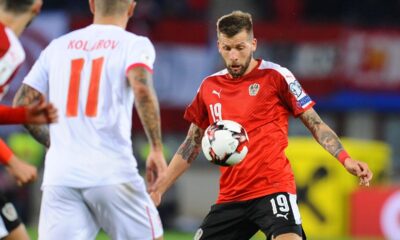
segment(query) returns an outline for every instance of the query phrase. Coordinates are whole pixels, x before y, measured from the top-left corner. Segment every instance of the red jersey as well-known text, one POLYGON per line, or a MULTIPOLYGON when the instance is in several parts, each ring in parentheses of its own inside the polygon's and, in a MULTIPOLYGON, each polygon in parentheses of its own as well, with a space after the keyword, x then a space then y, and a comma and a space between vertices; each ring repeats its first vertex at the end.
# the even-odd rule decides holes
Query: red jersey
POLYGON ((19 67, 25 59, 25 53, 20 42, 17 37, 12 30, 8 28, 1 23, 0 24, 0 101, 7 91, 8 86, 13 76, 16 72, 19 67))
MULTIPOLYGON (((20 42, 15 34, 10 29, 5 26, 0 22, 0 101, 6 93, 8 88, 9 83, 19 67, 25 59, 25 53, 20 42)), ((25 108, 15 108, 4 106, 0 106, 0 124, 4 124, 21 123, 25 122, 25 108)), ((10 149, 6 146, 4 142, 0 139, 0 162, 7 163, 11 157, 12 153, 10 149)))
POLYGON ((273 63, 258 59, 258 65, 251 72, 239 78, 232 79, 226 69, 204 79, 192 103, 187 107, 184 118, 189 121, 204 129, 217 120, 232 120, 241 124, 247 131, 249 138, 249 151, 245 159, 237 165, 229 167, 220 167, 220 190, 217 203, 248 200, 278 192, 287 192, 295 194, 296 190, 293 172, 284 151, 288 144, 288 119, 290 113, 296 117, 311 107, 315 104, 302 88, 300 84, 289 70, 273 63))

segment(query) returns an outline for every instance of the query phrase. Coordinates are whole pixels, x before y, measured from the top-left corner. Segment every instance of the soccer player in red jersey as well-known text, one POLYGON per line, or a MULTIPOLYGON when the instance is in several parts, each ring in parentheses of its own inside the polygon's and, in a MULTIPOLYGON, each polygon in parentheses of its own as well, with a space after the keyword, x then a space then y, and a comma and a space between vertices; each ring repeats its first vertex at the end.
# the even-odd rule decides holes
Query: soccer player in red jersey
MULTIPOLYGON (((40 11, 42 4, 42 0, 0 0, 0 100, 6 94, 9 84, 19 67, 25 59, 25 53, 18 38, 26 27, 40 11)), ((43 99, 27 107, 18 107, 14 108, 2 105, 0 105, 0 124, 36 124, 51 123, 57 121, 57 112, 53 105, 48 103, 43 99)), ((13 205, 0 194, 0 216, 2 220, 0 224, 0 238, 21 240, 30 239, 15 210, 13 205)), ((0 138, 0 162, 6 165, 7 170, 14 176, 19 185, 28 183, 36 179, 37 175, 37 171, 35 167, 21 160, 16 156, 12 152, 0 138)))
POLYGON ((249 239, 259 230, 263 231, 269 239, 286 240, 306 239, 301 223, 300 215, 296 201, 296 187, 292 170, 284 151, 288 144, 288 119, 290 114, 300 118, 316 139, 326 150, 340 161, 348 172, 360 178, 360 184, 368 186, 373 176, 367 164, 353 159, 347 154, 336 134, 323 122, 313 108, 314 103, 289 70, 274 63, 252 57, 257 45, 253 32, 251 15, 240 11, 236 11, 220 18, 217 23, 218 49, 227 68, 204 79, 193 101, 186 110, 184 118, 192 123, 187 136, 170 163, 166 175, 151 189, 153 201, 158 205, 163 194, 188 168, 201 150, 201 140, 205 130, 209 125, 218 120, 232 120, 241 124, 247 131, 250 140, 248 154, 240 164, 230 167, 220 167, 220 190, 217 204, 213 205, 196 234, 195 239, 249 239))

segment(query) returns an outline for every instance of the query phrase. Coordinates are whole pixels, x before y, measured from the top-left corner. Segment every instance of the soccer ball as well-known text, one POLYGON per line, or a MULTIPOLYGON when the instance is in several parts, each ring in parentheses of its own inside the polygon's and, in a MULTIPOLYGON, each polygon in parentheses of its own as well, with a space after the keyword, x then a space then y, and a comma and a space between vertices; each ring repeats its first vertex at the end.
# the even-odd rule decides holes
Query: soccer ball
POLYGON ((247 154, 248 150, 248 143, 249 141, 247 133, 243 127, 239 123, 229 120, 222 120, 214 123, 207 128, 202 139, 202 149, 206 159, 215 164, 223 166, 231 166, 240 163, 244 159, 247 154))

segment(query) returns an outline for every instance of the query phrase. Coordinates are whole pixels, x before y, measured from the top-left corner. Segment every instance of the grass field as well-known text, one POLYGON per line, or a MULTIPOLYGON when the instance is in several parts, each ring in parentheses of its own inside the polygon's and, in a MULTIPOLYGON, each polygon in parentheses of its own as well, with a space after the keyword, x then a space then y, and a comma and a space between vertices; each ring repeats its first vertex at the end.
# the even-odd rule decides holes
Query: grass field
MULTIPOLYGON (((167 232, 164 237, 165 240, 189 240, 193 239, 193 235, 191 234, 175 232, 167 232)), ((35 229, 29 228, 28 227, 28 232, 32 240, 33 240, 37 239, 37 232, 35 229)), ((110 239, 107 235, 102 232, 97 236, 96 240, 108 240, 110 239)))
MULTIPOLYGON (((193 234, 191 233, 184 233, 169 231, 167 231, 164 236, 164 240, 192 240, 193 238, 193 234)), ((314 240, 384 240, 381 238, 356 238, 346 237, 338 238, 334 237, 336 238, 309 238, 307 239, 314 240)), ((28 228, 28 231, 30 236, 32 240, 36 240, 37 238, 37 230, 32 228, 28 228)), ((101 232, 97 237, 96 240, 110 240, 110 238, 105 234, 101 232)), ((250 240, 265 240, 265 236, 261 233, 259 233, 250 240)))
MULTIPOLYGON (((193 238, 193 234, 168 231, 167 231, 164 236, 164 239, 167 240, 192 240, 193 238)), ((37 230, 32 228, 28 228, 28 231, 31 238, 33 240, 37 239, 37 230)), ((109 240, 110 238, 105 234, 101 232, 97 237, 96 240, 109 240)), ((265 239, 262 234, 259 234, 259 236, 255 236, 252 240, 260 240, 265 239)))

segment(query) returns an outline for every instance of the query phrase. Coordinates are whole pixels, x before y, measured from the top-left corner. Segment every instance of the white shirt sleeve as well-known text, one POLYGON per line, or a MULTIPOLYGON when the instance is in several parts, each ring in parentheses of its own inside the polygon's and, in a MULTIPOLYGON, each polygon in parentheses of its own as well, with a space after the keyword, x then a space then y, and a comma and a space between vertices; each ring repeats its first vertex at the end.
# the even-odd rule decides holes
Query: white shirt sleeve
POLYGON ((48 83, 49 75, 48 77, 49 61, 49 49, 50 45, 47 48, 43 50, 33 66, 26 77, 24 78, 23 83, 28 85, 46 96, 48 95, 48 83))
POLYGON ((141 66, 146 68, 150 71, 152 72, 155 59, 155 50, 153 45, 148 38, 144 37, 140 37, 135 41, 133 41, 129 47, 129 49, 127 55, 127 59, 125 67, 126 71, 126 73, 132 68, 137 66, 141 66))

